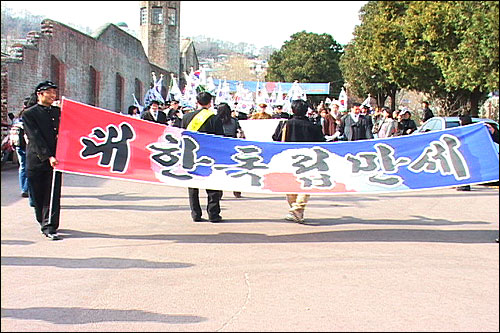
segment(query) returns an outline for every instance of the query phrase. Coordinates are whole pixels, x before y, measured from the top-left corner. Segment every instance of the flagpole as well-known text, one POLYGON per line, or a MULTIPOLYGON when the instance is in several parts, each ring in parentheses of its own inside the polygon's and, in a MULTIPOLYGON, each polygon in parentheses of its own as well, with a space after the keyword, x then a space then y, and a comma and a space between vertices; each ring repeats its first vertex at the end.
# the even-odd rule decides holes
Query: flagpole
POLYGON ((52 212, 54 196, 55 180, 56 176, 56 172, 55 168, 53 168, 52 181, 51 188, 51 192, 49 206, 49 216, 48 223, 50 227, 52 224, 52 212))

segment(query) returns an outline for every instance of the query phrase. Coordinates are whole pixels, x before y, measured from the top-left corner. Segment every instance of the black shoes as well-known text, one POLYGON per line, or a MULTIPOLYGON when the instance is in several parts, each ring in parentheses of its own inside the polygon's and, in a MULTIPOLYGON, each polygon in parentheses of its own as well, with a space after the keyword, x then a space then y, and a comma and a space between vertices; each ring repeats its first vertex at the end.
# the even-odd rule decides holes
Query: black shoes
MULTIPOLYGON (((209 217, 209 221, 213 223, 221 222, 222 221, 222 217, 220 215, 216 215, 218 216, 209 217)), ((206 221, 205 219, 200 216, 191 217, 194 222, 201 222, 206 221)))
POLYGON ((45 236, 51 240, 61 240, 62 238, 56 233, 44 233, 45 236))
POLYGON ((24 192, 20 195, 25 198, 29 197, 29 194, 26 192, 24 192))
POLYGON ((217 216, 209 218, 209 221, 213 223, 221 222, 222 221, 222 217, 220 216, 217 216))

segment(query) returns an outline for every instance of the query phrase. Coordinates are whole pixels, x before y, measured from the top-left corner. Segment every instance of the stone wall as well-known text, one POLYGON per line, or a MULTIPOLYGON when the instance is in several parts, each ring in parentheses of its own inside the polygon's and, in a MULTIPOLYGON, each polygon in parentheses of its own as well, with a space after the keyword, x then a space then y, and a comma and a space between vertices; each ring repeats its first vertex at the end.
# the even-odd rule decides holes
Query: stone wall
POLYGON ((145 51, 150 61, 155 64, 162 67, 175 74, 175 76, 179 76, 180 58, 180 1, 140 1, 141 11, 145 10, 145 17, 147 22, 141 22, 140 29, 141 40, 145 51), (161 9, 161 19, 159 22, 154 20, 153 9, 161 9), (175 24, 170 24, 169 15, 175 14, 175 24))

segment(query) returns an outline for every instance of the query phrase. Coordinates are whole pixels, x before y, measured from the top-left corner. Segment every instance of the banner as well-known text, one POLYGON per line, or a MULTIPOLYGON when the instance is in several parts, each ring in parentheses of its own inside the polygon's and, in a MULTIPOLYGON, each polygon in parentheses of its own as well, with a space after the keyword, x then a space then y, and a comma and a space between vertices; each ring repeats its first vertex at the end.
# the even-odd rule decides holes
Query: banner
POLYGON ((252 120, 238 120, 240 126, 244 133, 247 140, 258 141, 273 142, 272 137, 278 125, 283 119, 256 119, 252 120))
POLYGON ((184 187, 190 187, 259 193, 319 193, 325 195, 344 193, 376 193, 437 188, 496 181, 499 177, 499 158, 487 128, 482 123, 438 131, 399 137, 351 142, 319 143, 299 143, 261 142, 210 135, 154 123, 101 109, 63 98, 59 137, 56 156, 59 162, 56 170, 79 174, 184 187))
MULTIPOLYGON (((299 83, 299 85, 304 91, 308 95, 329 95, 330 82, 326 83, 299 83)), ((272 93, 274 89, 281 85, 282 93, 287 93, 292 87, 293 83, 280 82, 260 82, 259 86, 264 88, 268 93, 272 93)), ((241 82, 244 88, 252 92, 256 92, 258 81, 242 81, 226 80, 229 85, 231 92, 237 92, 238 83, 241 82)), ((217 79, 214 79, 214 84, 218 85, 221 80, 217 79)))

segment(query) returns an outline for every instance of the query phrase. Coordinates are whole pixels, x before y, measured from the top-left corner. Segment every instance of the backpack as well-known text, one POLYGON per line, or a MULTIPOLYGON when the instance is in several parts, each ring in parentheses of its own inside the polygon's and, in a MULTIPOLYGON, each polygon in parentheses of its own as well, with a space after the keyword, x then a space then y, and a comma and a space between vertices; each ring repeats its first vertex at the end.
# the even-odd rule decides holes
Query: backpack
POLYGON ((14 124, 13 124, 9 132, 9 139, 12 146, 17 147, 24 147, 26 144, 24 138, 24 130, 22 122, 18 122, 14 124))

